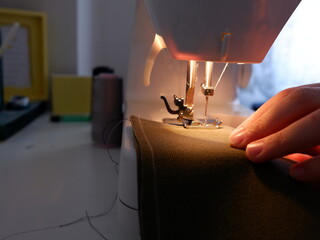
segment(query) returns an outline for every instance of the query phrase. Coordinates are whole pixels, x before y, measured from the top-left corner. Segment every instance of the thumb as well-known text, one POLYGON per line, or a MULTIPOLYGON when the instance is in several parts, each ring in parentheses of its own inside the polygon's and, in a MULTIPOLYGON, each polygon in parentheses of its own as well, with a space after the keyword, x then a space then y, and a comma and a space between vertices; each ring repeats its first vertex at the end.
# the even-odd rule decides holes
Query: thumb
POLYGON ((300 163, 296 164, 291 167, 290 172, 291 177, 292 177, 298 181, 307 182, 319 181, 320 179, 320 156, 316 156, 300 163))

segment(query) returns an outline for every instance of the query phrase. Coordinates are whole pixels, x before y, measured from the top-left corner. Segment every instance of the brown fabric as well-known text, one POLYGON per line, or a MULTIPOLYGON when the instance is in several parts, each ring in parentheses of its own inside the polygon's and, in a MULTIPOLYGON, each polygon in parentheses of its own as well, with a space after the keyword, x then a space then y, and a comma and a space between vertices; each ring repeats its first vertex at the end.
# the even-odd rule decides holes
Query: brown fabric
POLYGON ((203 240, 210 239, 320 239, 320 199, 319 192, 311 187, 297 182, 292 179, 279 168, 278 164, 271 163, 259 164, 252 164, 246 160, 244 151, 229 147, 228 138, 232 129, 226 127, 218 130, 196 130, 167 125, 134 117, 130 117, 136 139, 139 156, 139 203, 142 240, 199 239, 203 240))

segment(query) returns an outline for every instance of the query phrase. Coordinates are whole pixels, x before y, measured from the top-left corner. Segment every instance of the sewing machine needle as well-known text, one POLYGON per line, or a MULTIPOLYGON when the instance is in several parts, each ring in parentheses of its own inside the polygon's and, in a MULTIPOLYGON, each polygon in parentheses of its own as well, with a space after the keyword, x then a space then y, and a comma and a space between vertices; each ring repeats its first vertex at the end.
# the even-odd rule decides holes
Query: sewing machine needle
POLYGON ((206 96, 205 111, 205 116, 204 123, 205 127, 208 123, 207 124, 208 116, 208 104, 209 98, 210 97, 206 96))

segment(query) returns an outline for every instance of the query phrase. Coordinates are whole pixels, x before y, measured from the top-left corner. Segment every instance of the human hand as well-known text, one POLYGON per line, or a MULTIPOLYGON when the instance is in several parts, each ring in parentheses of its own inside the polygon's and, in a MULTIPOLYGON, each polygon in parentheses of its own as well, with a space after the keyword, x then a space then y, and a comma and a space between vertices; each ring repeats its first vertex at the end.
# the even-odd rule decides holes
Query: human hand
POLYGON ((311 84, 288 89, 277 94, 262 106, 236 129, 233 132, 230 137, 230 143, 232 147, 241 148, 246 149, 246 154, 249 160, 253 162, 262 162, 281 157, 285 157, 297 163, 290 168, 290 175, 298 181, 320 181, 320 84, 311 84))

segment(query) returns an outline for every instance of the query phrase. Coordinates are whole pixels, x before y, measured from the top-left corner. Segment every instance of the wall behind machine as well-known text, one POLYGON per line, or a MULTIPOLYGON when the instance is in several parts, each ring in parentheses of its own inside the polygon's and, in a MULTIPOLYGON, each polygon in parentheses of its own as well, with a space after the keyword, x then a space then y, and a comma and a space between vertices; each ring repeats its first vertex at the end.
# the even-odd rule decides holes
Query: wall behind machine
POLYGON ((46 12, 48 19, 48 37, 49 73, 67 73, 81 75, 91 75, 91 71, 94 66, 101 65, 107 65, 115 69, 118 75, 126 77, 129 51, 136 1, 128 0, 58 0, 53 1, 51 0, 0 0, 0 7, 40 11, 46 12))
POLYGON ((103 65, 107 65, 115 69, 116 73, 126 79, 129 50, 131 39, 131 35, 133 26, 136 0, 77 0, 78 8, 78 62, 78 70, 80 74, 86 74, 91 71, 91 66, 103 65))

